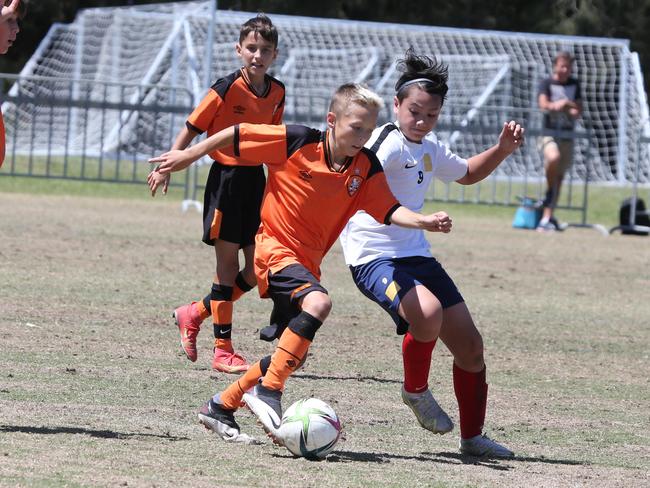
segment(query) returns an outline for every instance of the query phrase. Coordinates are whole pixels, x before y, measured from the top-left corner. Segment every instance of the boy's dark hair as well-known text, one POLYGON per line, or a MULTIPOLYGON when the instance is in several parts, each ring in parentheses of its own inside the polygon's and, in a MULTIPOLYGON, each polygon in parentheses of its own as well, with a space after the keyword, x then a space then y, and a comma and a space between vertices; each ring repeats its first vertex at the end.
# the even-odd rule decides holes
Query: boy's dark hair
MULTIPOLYGON (((20 19, 24 18, 27 12, 27 0, 21 0, 18 5, 17 14, 19 19, 20 19)), ((4 6, 8 6, 11 4, 12 0, 4 0, 2 4, 4 6)))
POLYGON ((258 34, 267 41, 272 43, 276 49, 278 45, 278 33, 270 18, 264 14, 260 13, 255 17, 248 20, 241 27, 239 41, 240 43, 247 37, 249 33, 254 32, 258 34))
POLYGON ((553 65, 555 66, 560 59, 562 59, 566 60, 569 64, 573 64, 574 60, 573 56, 570 52, 566 51, 559 51, 555 56, 553 60, 553 65))
POLYGON ((416 85, 427 93, 433 95, 439 95, 443 104, 448 90, 447 82, 448 78, 448 68, 446 64, 437 61, 435 57, 430 57, 423 55, 419 55, 414 52, 413 48, 409 48, 405 53, 405 57, 398 62, 398 67, 402 73, 395 86, 396 96, 400 102, 405 98, 408 93, 408 87, 416 85))

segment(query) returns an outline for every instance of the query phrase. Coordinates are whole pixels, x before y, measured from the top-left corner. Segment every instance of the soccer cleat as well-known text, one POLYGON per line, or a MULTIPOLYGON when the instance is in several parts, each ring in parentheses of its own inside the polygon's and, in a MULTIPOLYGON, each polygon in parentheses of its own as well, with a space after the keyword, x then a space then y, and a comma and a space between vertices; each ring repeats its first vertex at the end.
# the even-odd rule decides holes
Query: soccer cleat
POLYGON ((536 228, 537 232, 547 233, 554 232, 557 230, 555 225, 549 221, 545 222, 540 222, 536 228))
POLYGON ((211 399, 201 407, 198 415, 199 421, 208 429, 213 431, 223 439, 227 441, 231 441, 237 438, 240 433, 240 428, 234 417, 234 410, 229 410, 224 408, 211 399))
POLYGON ((453 422, 435 400, 430 390, 427 390, 421 393, 415 394, 406 392, 402 386, 402 398, 404 403, 412 410, 421 426, 425 429, 438 434, 443 434, 449 432, 453 429, 453 422))
POLYGON ((568 224, 564 222, 559 222, 555 217, 551 217, 549 220, 549 224, 550 222, 555 228, 555 230, 560 231, 564 231, 568 226, 568 224))
POLYGON ((260 384, 254 387, 253 391, 243 394, 243 400, 247 407, 258 419, 266 433, 272 438, 274 443, 281 446, 284 445, 280 429, 282 421, 282 409, 281 405, 282 391, 269 389, 260 384))
POLYGON ((226 373, 235 374, 241 373, 246 371, 249 369, 249 365, 246 360, 239 354, 231 350, 227 350, 215 347, 214 350, 214 354, 212 364, 212 369, 218 371, 226 373))
POLYGON ((202 321, 199 316, 199 313, 196 307, 196 301, 189 304, 181 306, 174 310, 173 315, 181 336, 181 347, 189 360, 195 362, 197 358, 196 338, 199 332, 202 321))
POLYGON ((514 453, 505 447, 487 437, 484 433, 468 439, 461 439, 460 441, 459 448, 462 454, 480 457, 507 458, 514 458, 514 453))

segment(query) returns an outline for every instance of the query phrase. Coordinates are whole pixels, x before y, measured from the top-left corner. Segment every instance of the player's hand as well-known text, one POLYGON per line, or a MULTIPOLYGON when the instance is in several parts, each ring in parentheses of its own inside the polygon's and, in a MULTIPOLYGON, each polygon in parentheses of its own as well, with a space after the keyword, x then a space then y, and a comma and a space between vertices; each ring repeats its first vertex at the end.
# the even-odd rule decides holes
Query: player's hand
MULTIPOLYGON (((17 16, 20 3, 20 0, 13 0, 8 6, 2 6, 0 13, 0 21, 4 21, 11 16, 17 16)), ((3 4, 4 5, 4 1, 3 4)))
POLYGON ((444 211, 440 211, 435 213, 423 216, 423 228, 430 232, 435 232, 450 233, 452 226, 452 221, 448 214, 444 211))
POLYGON ((162 175, 167 175, 172 172, 181 170, 190 165, 194 161, 188 156, 186 151, 176 150, 172 150, 159 156, 149 159, 148 163, 158 164, 156 171, 162 175))
POLYGON ((170 179, 170 174, 162 174, 158 171, 158 167, 150 172, 147 178, 147 182, 151 191, 152 198, 155 195, 157 190, 162 184, 162 192, 164 195, 167 193, 170 179))
POLYGON ((513 120, 505 123, 499 137, 498 145, 500 149, 511 153, 523 144, 525 129, 513 120))

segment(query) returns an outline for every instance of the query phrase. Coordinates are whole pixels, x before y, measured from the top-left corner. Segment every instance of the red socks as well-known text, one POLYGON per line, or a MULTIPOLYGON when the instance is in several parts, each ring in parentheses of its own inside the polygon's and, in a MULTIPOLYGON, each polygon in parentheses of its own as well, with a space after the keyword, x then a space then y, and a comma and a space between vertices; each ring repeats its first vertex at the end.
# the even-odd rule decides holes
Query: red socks
POLYGON ((407 393, 420 393, 427 390, 430 368, 432 352, 436 344, 436 340, 428 342, 418 342, 414 338, 408 331, 404 337, 402 345, 402 353, 404 369, 404 388, 407 393))
POLYGON ((486 368, 484 367, 482 371, 475 373, 469 372, 459 368, 454 362, 453 369, 453 380, 455 393, 459 407, 461 438, 468 439, 482 433, 486 412, 487 394, 488 386, 486 382, 486 368))

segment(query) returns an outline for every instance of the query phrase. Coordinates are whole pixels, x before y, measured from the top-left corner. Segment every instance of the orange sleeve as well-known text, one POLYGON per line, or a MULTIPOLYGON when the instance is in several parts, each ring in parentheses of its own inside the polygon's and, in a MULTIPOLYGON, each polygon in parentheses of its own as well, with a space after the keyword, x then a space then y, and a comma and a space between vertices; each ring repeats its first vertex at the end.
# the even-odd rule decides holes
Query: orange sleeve
POLYGON ((200 134, 206 132, 209 128, 213 119, 216 117, 223 104, 223 101, 216 91, 211 88, 201 102, 188 117, 187 122, 189 126, 200 134))
POLYGON ((240 157, 245 160, 252 161, 261 161, 269 165, 281 165, 285 163, 287 159, 287 138, 285 125, 274 125, 242 123, 235 127, 234 153, 236 157, 240 157))
POLYGON ((383 171, 372 174, 364 188, 364 192, 362 201, 360 206, 379 223, 390 224, 390 217, 395 210, 401 205, 391 191, 383 171))

